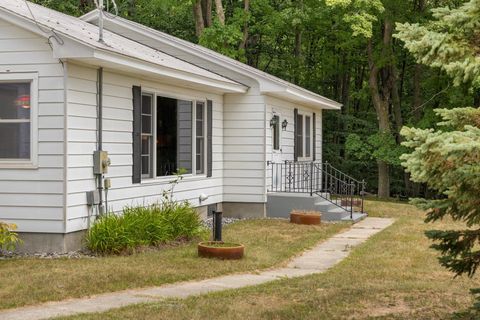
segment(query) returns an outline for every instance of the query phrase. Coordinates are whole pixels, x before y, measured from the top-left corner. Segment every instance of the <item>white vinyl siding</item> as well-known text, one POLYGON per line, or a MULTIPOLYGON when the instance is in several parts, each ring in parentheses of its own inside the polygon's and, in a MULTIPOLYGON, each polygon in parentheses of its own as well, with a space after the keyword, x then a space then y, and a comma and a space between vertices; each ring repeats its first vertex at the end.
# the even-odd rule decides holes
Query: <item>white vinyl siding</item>
MULTIPOLYGON (((133 124, 132 85, 140 85, 143 92, 154 92, 159 95, 172 96, 187 100, 202 100, 209 99, 213 101, 213 177, 195 176, 186 177, 175 189, 174 196, 176 200, 188 200, 195 206, 199 205, 199 194, 204 193, 210 197, 200 205, 223 202, 223 101, 222 96, 141 79, 130 76, 105 71, 103 92, 104 116, 103 149, 109 152, 111 163, 107 177, 111 178, 112 186, 108 194, 108 206, 115 211, 120 211, 124 206, 150 204, 162 199, 162 191, 170 186, 171 177, 160 177, 156 179, 145 180, 140 184, 132 185, 132 128, 133 124)), ((70 63, 68 81, 68 134, 69 138, 68 157, 68 190, 67 233, 87 228, 88 214, 96 214, 86 204, 85 192, 95 189, 92 159, 96 144, 96 69, 70 63)))
MULTIPOLYGON (((275 113, 281 114, 280 121, 287 120, 288 124, 285 131, 282 129, 280 141, 281 151, 273 151, 273 141, 272 130, 266 130, 266 154, 267 160, 272 161, 281 162, 286 160, 290 161, 294 161, 294 108, 298 109, 299 114, 305 114, 308 116, 312 116, 315 112, 315 129, 316 133, 315 137, 316 157, 316 161, 321 162, 322 160, 322 110, 317 110, 299 105, 288 101, 282 100, 267 96, 266 98, 267 106, 267 121, 269 121, 275 113)), ((266 176, 267 186, 271 180, 271 172, 267 169, 266 176)), ((310 159, 313 156, 313 150, 310 159)))
POLYGON ((224 150, 225 154, 224 185, 224 198, 226 202, 266 202, 266 197, 264 176, 265 178, 265 131, 266 127, 271 128, 265 122, 265 109, 264 96, 260 95, 255 88, 251 88, 247 94, 229 94, 225 95, 224 118, 224 150))
POLYGON ((32 125, 32 147, 37 148, 32 155, 32 163, 24 168, 7 168, 0 166, 0 221, 17 224, 19 232, 37 232, 60 233, 64 232, 64 177, 64 155, 65 149, 64 140, 64 70, 61 63, 54 57, 46 39, 37 35, 0 20, 0 74, 3 79, 20 74, 29 79, 38 78, 38 84, 31 94, 37 96, 37 103, 32 103, 32 125))

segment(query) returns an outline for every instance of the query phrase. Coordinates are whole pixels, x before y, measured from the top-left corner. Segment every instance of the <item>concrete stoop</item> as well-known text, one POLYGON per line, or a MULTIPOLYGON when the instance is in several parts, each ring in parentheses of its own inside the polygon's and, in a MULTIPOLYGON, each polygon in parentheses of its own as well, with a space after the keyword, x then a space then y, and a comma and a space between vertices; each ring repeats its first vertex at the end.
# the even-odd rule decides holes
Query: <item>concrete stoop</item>
POLYGON ((334 204, 315 194, 311 197, 309 193, 269 193, 267 196, 267 217, 289 218, 290 212, 295 209, 298 210, 307 210, 320 211, 322 214, 322 221, 353 221, 354 223, 362 220, 368 215, 364 213, 354 212, 351 217, 350 212, 334 204))

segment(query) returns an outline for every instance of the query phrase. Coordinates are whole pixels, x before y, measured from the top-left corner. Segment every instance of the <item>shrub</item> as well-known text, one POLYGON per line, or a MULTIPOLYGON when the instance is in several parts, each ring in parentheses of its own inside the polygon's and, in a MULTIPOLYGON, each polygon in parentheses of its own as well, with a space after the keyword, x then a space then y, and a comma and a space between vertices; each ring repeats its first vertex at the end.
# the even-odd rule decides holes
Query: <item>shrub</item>
POLYGON ((7 251, 15 249, 17 244, 21 243, 21 239, 18 238, 18 234, 12 230, 16 230, 17 226, 14 224, 9 224, 2 222, 0 222, 0 249, 7 250, 7 251))
POLYGON ((125 208, 122 215, 108 214, 96 220, 88 232, 86 240, 88 248, 95 252, 104 254, 113 253, 132 252, 137 248, 143 246, 155 246, 172 241, 189 240, 199 236, 202 232, 202 225, 199 217, 194 208, 188 202, 177 203, 170 201, 166 201, 159 205, 157 204, 145 207, 138 206, 125 208))

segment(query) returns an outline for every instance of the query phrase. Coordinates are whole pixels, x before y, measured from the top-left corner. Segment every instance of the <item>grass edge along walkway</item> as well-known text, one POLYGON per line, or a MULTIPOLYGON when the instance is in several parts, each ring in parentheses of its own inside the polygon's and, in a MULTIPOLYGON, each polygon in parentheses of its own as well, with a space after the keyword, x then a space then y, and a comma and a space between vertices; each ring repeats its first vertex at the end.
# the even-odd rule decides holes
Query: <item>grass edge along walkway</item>
POLYGON ((0 311, 0 318, 4 320, 17 319, 46 319, 54 317, 88 313, 101 312, 134 304, 157 301, 164 298, 184 298, 189 296, 230 289, 234 289, 268 282, 284 278, 291 278, 324 272, 348 256, 353 247, 365 242, 368 238, 393 224, 394 219, 384 218, 368 218, 354 225, 349 229, 334 236, 294 259, 284 268, 273 269, 257 273, 235 274, 199 281, 185 282, 157 287, 108 293, 81 299, 71 299, 63 301, 45 303, 40 305, 0 311))

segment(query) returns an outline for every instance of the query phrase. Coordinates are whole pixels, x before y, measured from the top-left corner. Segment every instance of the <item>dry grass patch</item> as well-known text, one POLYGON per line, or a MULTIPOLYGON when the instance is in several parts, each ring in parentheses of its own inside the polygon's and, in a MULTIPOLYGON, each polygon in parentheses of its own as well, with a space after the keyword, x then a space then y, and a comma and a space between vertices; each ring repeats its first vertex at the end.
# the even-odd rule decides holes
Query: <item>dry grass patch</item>
POLYGON ((0 272, 2 276, 0 283, 0 309, 10 308, 50 301, 60 300, 73 297, 80 297, 132 288, 154 286, 181 281, 209 278, 230 273, 244 272, 267 268, 285 263, 288 259, 345 228, 349 224, 327 224, 319 226, 311 226, 293 225, 284 220, 245 220, 227 226, 224 231, 224 240, 230 242, 238 242, 246 245, 246 257, 238 261, 221 261, 197 257, 196 242, 166 248, 156 251, 148 251, 128 256, 114 256, 94 258, 44 260, 38 259, 23 259, 0 260, 0 272))
POLYGON ((355 248, 351 254, 339 264, 325 273, 299 278, 281 280, 253 287, 214 293, 182 300, 168 300, 162 303, 132 306, 99 314, 77 316, 69 319, 193 319, 298 319, 306 320, 337 319, 450 319, 455 317, 454 313, 468 308, 473 302, 468 290, 473 287, 480 287, 480 277, 472 279, 464 277, 453 279, 453 275, 440 266, 437 261, 437 253, 429 248, 430 242, 424 235, 425 230, 433 228, 451 228, 460 226, 450 221, 427 225, 423 223, 424 213, 407 204, 387 202, 369 201, 366 204, 367 211, 373 216, 395 217, 397 223, 374 236, 365 243, 355 248), (167 307, 168 303, 179 303, 176 308, 167 307))

